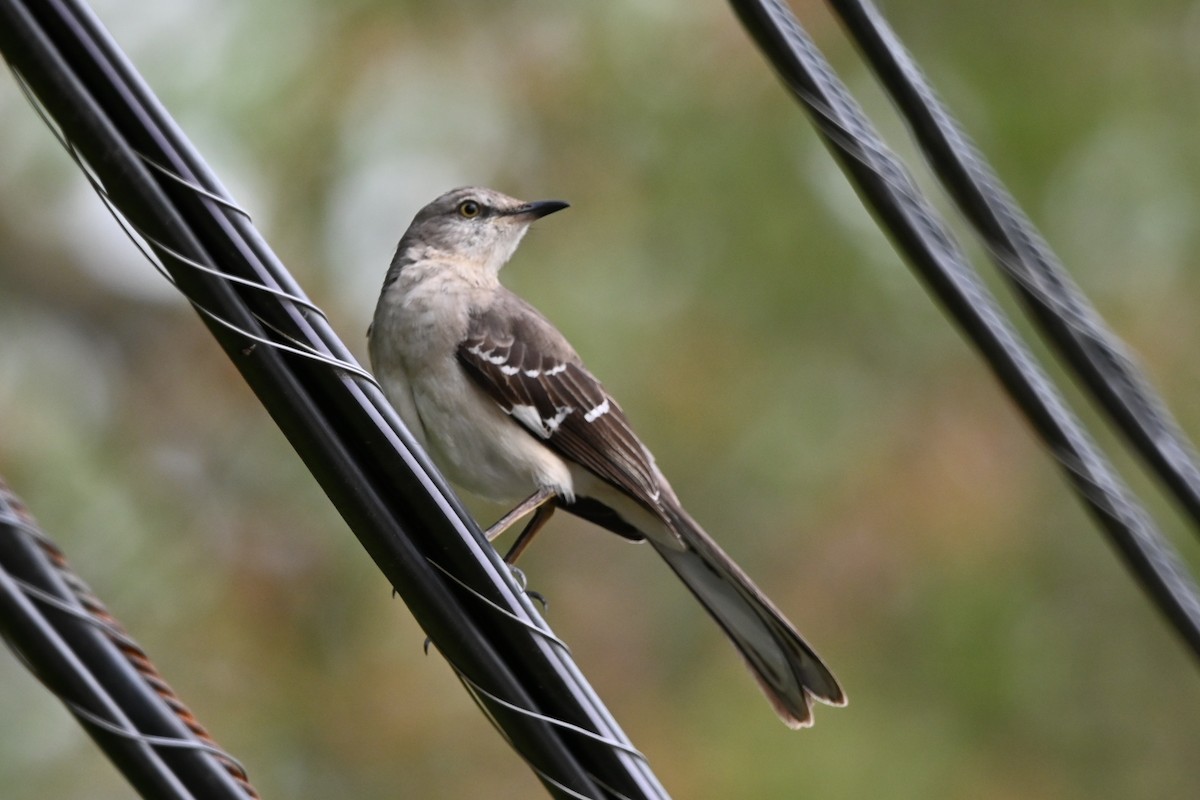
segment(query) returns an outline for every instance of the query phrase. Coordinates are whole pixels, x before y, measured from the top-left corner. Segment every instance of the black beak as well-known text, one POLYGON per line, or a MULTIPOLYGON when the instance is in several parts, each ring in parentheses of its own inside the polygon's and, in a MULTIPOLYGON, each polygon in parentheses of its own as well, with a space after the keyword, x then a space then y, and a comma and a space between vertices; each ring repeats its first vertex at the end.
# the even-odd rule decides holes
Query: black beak
POLYGON ((569 207, 569 203, 562 201, 550 200, 530 202, 511 210, 510 214, 518 216, 526 216, 537 219, 569 207))

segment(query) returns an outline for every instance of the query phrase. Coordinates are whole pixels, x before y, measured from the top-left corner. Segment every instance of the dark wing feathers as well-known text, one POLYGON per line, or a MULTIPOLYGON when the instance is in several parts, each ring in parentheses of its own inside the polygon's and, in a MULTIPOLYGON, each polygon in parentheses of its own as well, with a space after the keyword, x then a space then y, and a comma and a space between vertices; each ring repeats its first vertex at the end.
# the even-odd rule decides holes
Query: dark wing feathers
POLYGON ((634 433, 619 406, 587 370, 562 336, 535 309, 507 292, 490 308, 471 315, 467 336, 458 347, 457 356, 466 371, 499 406, 555 452, 580 465, 625 492, 656 513, 661 513, 658 481, 649 454, 634 433))
MULTIPOLYGON (((840 706, 846 700, 837 682, 795 630, 735 564, 677 505, 667 490, 665 498, 652 459, 633 432, 620 408, 585 368, 567 342, 536 311, 511 294, 502 292, 491 308, 472 315, 467 335, 456 352, 466 372, 501 408, 559 455, 584 467, 657 514, 678 537, 681 546, 672 546, 654 536, 651 543, 732 639, 782 719, 793 728, 811 724, 811 697, 840 706)), ((568 510, 633 540, 646 536, 615 511, 594 498, 580 497, 573 504, 558 500, 568 510)))

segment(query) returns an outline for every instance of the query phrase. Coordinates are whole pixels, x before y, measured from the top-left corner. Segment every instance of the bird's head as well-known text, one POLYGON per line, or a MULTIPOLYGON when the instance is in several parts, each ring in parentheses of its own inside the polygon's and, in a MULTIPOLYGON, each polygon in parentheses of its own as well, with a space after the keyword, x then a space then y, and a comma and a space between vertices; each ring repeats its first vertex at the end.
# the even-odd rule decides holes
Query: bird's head
POLYGON ((568 203, 553 200, 525 202, 490 189, 475 187, 453 189, 434 200, 419 211, 402 239, 398 254, 418 258, 438 257, 469 261, 494 274, 508 261, 531 224, 537 219, 568 207, 568 203))

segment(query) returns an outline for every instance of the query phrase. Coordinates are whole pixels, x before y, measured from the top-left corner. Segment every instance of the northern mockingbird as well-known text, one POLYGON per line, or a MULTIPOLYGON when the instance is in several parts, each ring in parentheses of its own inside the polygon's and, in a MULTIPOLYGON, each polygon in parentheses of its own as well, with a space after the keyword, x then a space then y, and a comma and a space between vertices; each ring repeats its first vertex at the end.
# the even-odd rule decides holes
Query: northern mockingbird
POLYGON ((523 202, 489 189, 469 187, 449 191, 420 210, 401 239, 385 280, 368 336, 370 360, 376 377, 407 426, 449 479, 477 496, 516 506, 486 533, 490 541, 528 512, 534 515, 506 558, 511 563, 557 506, 633 540, 648 540, 732 640, 782 720, 793 729, 811 725, 811 700, 842 706, 847 701, 835 678, 782 614, 686 512, 616 402, 586 368, 566 339, 534 308, 499 284, 498 274, 534 221, 568 206, 562 201, 523 202))

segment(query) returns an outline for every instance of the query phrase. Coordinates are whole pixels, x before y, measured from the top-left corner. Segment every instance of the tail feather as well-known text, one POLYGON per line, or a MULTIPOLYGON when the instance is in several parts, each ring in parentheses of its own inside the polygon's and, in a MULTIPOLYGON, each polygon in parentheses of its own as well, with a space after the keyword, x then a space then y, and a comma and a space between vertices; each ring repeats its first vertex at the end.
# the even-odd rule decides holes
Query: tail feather
POLYGON ((835 706, 846 705, 846 697, 836 680, 817 655, 782 614, 720 547, 680 509, 671 515, 671 526, 679 536, 680 542, 665 542, 649 536, 651 544, 718 623, 735 645, 781 719, 793 729, 812 725, 811 699, 835 706))

